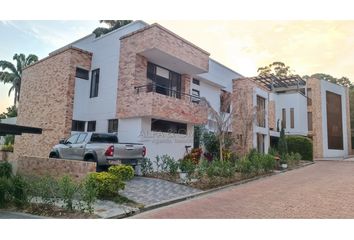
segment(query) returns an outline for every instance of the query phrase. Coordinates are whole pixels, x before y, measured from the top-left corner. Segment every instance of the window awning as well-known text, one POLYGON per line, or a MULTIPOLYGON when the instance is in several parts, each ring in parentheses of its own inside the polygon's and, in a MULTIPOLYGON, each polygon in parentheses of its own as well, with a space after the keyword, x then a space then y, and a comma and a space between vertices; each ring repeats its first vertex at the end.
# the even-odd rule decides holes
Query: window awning
POLYGON ((10 124, 0 123, 0 136, 11 135, 21 135, 22 133, 41 134, 42 134, 42 130, 41 128, 37 128, 25 126, 16 125, 14 124, 10 124))

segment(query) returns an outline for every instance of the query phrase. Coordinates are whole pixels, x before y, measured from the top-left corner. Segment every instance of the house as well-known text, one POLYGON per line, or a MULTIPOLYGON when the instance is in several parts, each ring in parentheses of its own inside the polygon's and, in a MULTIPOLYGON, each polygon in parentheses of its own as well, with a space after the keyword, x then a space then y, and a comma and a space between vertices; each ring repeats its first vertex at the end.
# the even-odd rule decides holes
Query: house
MULTIPOLYGON (((14 117, 9 118, 1 119, 0 118, 0 123, 9 124, 16 124, 16 119, 18 118, 14 117)), ((0 136, 0 146, 3 145, 4 145, 5 141, 5 137, 1 135, 0 136)))
POLYGON ((255 148, 261 152, 267 152, 269 147, 275 145, 279 137, 279 130, 283 127, 285 131, 286 135, 297 135, 310 137, 313 141, 314 159, 333 158, 341 158, 350 155, 351 147, 349 96, 348 88, 326 81, 313 78, 305 81, 298 76, 284 77, 271 76, 261 76, 250 78, 233 79, 233 99, 232 104, 237 110, 233 120, 233 133, 237 139, 241 139, 240 144, 247 149, 255 148))
POLYGON ((15 153, 21 155, 47 157, 52 146, 57 144, 59 140, 77 131, 118 132, 120 142, 143 142, 147 148, 147 157, 153 158, 157 155, 168 154, 177 159, 183 157, 187 146, 193 146, 194 125, 207 124, 207 128, 213 130, 215 124, 208 114, 205 104, 200 103, 200 97, 205 97, 216 110, 220 109, 221 94, 232 91, 232 80, 243 76, 208 57, 209 53, 158 24, 149 25, 141 21, 136 21, 98 38, 91 34, 51 53, 45 58, 24 69, 19 108, 18 124, 29 125, 42 128, 42 135, 16 137, 15 153))

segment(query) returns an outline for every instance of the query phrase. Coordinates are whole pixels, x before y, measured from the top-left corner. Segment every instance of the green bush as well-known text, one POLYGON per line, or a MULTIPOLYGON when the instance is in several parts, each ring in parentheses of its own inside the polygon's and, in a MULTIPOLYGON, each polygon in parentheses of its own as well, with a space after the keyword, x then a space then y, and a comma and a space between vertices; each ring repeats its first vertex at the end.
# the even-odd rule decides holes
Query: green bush
POLYGON ((6 135, 5 138, 4 145, 11 145, 11 147, 14 143, 15 136, 13 135, 6 135))
POLYGON ((288 136, 287 135, 286 140, 288 147, 288 152, 291 152, 298 153, 302 156, 302 160, 313 160, 313 145, 312 140, 306 137, 302 136, 288 136))
POLYGON ((254 172, 254 167, 251 161, 245 156, 243 157, 241 157, 239 161, 237 163, 237 169, 241 174, 245 175, 252 174, 250 173, 254 172))
POLYGON ((190 178, 194 172, 196 168, 196 165, 189 159, 183 159, 179 160, 179 167, 181 171, 182 172, 187 173, 188 177, 190 178))
POLYGON ((269 154, 273 156, 278 156, 279 154, 279 153, 276 148, 269 147, 268 151, 268 155, 269 154))
POLYGON ((92 175, 88 175, 84 180, 82 184, 80 189, 81 191, 81 199, 85 202, 86 206, 85 208, 84 206, 84 210, 86 210, 90 213, 93 213, 94 209, 93 206, 97 198, 98 194, 98 187, 95 179, 92 175))
POLYGON ((12 178, 12 183, 11 194, 13 198, 14 202, 16 206, 21 208, 29 203, 29 194, 28 196, 29 190, 29 185, 21 176, 17 175, 12 178))
POLYGON ((145 158, 141 160, 141 171, 144 176, 151 174, 153 172, 153 168, 151 160, 149 158, 145 158))
POLYGON ((202 138, 202 142, 207 152, 213 155, 214 156, 218 156, 219 152, 219 142, 215 133, 206 131, 206 132, 203 133, 202 138))
POLYGON ((5 161, 5 162, 0 163, 0 177, 10 178, 12 175, 12 166, 9 162, 5 161))
POLYGON ((286 155, 287 162, 290 166, 294 166, 299 165, 300 161, 302 157, 301 154, 297 153, 295 153, 291 152, 291 153, 286 155))
POLYGON ((206 159, 202 158, 200 162, 199 163, 199 164, 196 169, 197 177, 200 178, 204 177, 207 173, 208 167, 209 167, 209 163, 206 159))
POLYGON ((48 205, 54 205, 55 202, 59 196, 60 188, 57 180, 50 176, 45 176, 35 179, 34 178, 31 182, 31 187, 30 191, 32 196, 36 196, 41 198, 43 202, 44 203, 48 205))
POLYGON ((10 201, 11 191, 11 183, 9 178, 4 177, 0 177, 0 208, 6 206, 6 204, 10 201))
POLYGON ((208 177, 212 178, 213 177, 223 177, 228 178, 233 177, 236 170, 236 169, 233 163, 229 161, 225 161, 215 160, 210 163, 208 168, 207 169, 207 173, 208 177))
POLYGON ((118 190, 124 189, 125 188, 125 184, 120 178, 113 174, 108 172, 97 172, 95 173, 91 173, 89 176, 96 180, 95 181, 97 185, 97 190, 99 199, 100 198, 107 198, 117 196, 118 192, 118 190))
POLYGON ((263 154, 265 155, 261 155, 261 159, 262 167, 263 171, 267 173, 273 170, 275 167, 276 162, 273 155, 269 154, 263 154))
POLYGON ((2 151, 9 152, 13 152, 13 145, 11 144, 6 144, 8 145, 3 145, 1 149, 2 151))
POLYGON ((162 158, 163 163, 164 161, 165 171, 172 175, 176 175, 178 171, 179 166, 177 161, 174 158, 167 155, 163 155, 162 158))
POLYGON ((73 210, 73 202, 75 193, 77 192, 79 188, 77 184, 68 176, 64 176, 59 180, 59 184, 60 196, 64 202, 65 206, 65 208, 69 210, 73 210))
POLYGON ((114 175, 122 181, 126 181, 131 180, 134 176, 134 170, 132 166, 124 165, 116 165, 118 166, 113 166, 109 167, 108 172, 114 175))

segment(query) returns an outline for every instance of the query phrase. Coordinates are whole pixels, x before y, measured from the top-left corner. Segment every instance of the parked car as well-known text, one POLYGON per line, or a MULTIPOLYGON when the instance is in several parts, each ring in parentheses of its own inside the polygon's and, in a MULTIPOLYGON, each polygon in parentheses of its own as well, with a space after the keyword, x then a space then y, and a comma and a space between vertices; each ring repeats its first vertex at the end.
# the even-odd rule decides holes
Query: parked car
POLYGON ((52 158, 57 158, 81 160, 92 162, 97 162, 97 166, 101 167, 118 164, 120 163, 133 165, 133 166, 137 165, 138 161, 146 156, 146 149, 143 144, 135 143, 119 143, 117 134, 103 133, 82 132, 73 134, 68 139, 60 140, 59 144, 54 146, 50 152, 49 157, 52 158))

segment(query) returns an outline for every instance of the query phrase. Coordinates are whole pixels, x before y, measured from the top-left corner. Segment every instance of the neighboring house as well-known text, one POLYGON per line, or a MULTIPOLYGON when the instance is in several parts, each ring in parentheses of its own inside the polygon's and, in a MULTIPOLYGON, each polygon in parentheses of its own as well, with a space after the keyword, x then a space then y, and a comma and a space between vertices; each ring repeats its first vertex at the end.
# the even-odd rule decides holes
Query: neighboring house
MULTIPOLYGON (((15 117, 11 117, 13 118, 0 119, 0 123, 11 124, 16 124, 16 120, 17 118, 15 117)), ((0 136, 0 145, 3 145, 5 140, 4 136, 0 136)))
POLYGON ((237 139, 243 139, 245 143, 243 146, 247 149, 255 148, 262 152, 267 152, 269 146, 275 146, 279 137, 279 131, 283 126, 287 135, 298 135, 307 136, 313 139, 314 159, 349 156, 351 149, 350 115, 349 108, 349 95, 348 88, 322 80, 314 79, 308 79, 306 82, 297 76, 290 77, 258 76, 259 77, 237 79, 233 81, 233 89, 234 99, 232 103, 234 107, 238 110, 233 120, 233 133, 237 139), (241 109, 245 109, 252 113, 247 120, 251 119, 252 123, 248 131, 242 131, 244 128, 241 123, 245 121, 242 117, 239 113, 241 109))
POLYGON ((148 157, 153 158, 157 155, 168 154, 177 159, 183 157, 185 146, 193 146, 194 126, 206 124, 210 131, 214 129, 214 121, 209 117, 206 105, 200 102, 200 97, 205 97, 215 109, 219 112, 221 95, 225 92, 232 92, 232 80, 243 76, 208 57, 209 53, 161 26, 157 24, 149 25, 141 21, 136 21, 98 38, 91 34, 49 54, 49 56, 24 69, 21 90, 21 103, 19 107, 18 124, 43 128, 42 135, 33 136, 25 135, 16 138, 15 154, 47 157, 51 147, 61 139, 77 131, 117 132, 121 142, 140 142, 146 144, 148 157))

